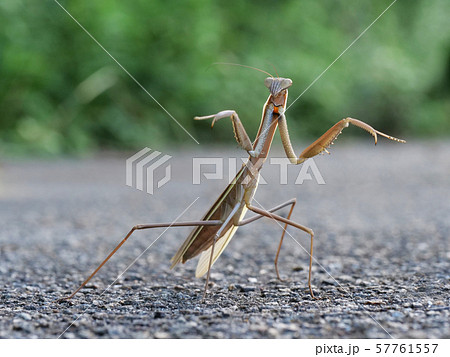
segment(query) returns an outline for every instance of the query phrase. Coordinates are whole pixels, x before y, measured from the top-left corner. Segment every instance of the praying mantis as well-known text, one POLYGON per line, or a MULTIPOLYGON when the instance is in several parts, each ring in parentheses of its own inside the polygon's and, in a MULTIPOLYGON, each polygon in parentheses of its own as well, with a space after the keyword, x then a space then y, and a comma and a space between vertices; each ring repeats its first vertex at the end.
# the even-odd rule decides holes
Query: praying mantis
POLYGON ((195 117, 194 120, 203 120, 212 119, 211 128, 219 119, 230 118, 237 144, 249 154, 248 160, 201 220, 193 221, 146 224, 135 225, 113 250, 85 281, 70 295, 60 300, 70 299, 88 283, 92 278, 129 238, 135 231, 155 228, 170 227, 195 227, 171 260, 172 268, 193 258, 200 255, 195 275, 200 278, 206 274, 206 279, 202 301, 205 301, 212 266, 223 252, 240 226, 246 225, 264 217, 272 219, 284 225, 274 262, 277 277, 281 280, 278 268, 278 259, 287 227, 291 226, 310 235, 308 286, 311 297, 315 298, 311 282, 311 276, 314 234, 313 230, 290 219, 291 215, 296 204, 296 198, 291 199, 268 210, 256 207, 252 204, 253 198, 258 186, 259 173, 268 155, 277 127, 279 128, 282 144, 287 157, 291 163, 297 165, 313 157, 326 151, 343 130, 351 124, 367 131, 373 136, 376 144, 378 135, 385 137, 396 142, 405 143, 405 141, 385 134, 376 130, 369 125, 359 120, 348 117, 339 121, 309 146, 297 157, 290 141, 285 113, 288 94, 288 90, 292 84, 292 80, 288 78, 274 77, 267 72, 262 71, 270 76, 265 79, 264 83, 270 93, 268 98, 263 107, 262 119, 255 141, 251 141, 236 111, 232 110, 225 110, 212 115, 195 117), (274 213, 286 207, 290 207, 289 212, 286 218, 274 213), (248 211, 254 212, 255 216, 243 219, 248 211))

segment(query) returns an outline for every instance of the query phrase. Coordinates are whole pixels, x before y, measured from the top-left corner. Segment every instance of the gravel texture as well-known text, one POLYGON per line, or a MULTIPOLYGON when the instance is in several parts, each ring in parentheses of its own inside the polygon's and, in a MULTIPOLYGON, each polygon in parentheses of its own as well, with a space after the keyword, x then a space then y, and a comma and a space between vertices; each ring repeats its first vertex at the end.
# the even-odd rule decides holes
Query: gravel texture
MULTIPOLYGON (((241 228, 212 270, 212 283, 205 303, 201 303, 204 280, 194 277, 196 260, 169 271, 169 260, 190 231, 187 227, 137 232, 88 285, 71 302, 53 302, 75 289, 134 224, 172 221, 197 199, 181 219, 199 219, 225 186, 225 181, 203 180, 202 185, 192 185, 192 157, 241 157, 241 151, 215 148, 199 151, 189 149, 167 152, 171 156, 172 180, 152 195, 125 186, 125 155, 104 156, 82 160, 34 161, 4 161, 0 167, 0 217, 2 224, 0 239, 0 338, 70 338, 388 338, 450 338, 449 300, 450 252, 450 142, 394 144, 382 139, 375 148, 368 137, 364 142, 352 143, 342 138, 333 148, 332 154, 319 157, 315 161, 326 183, 320 186, 313 179, 300 185, 293 184, 301 167, 289 166, 288 185, 280 185, 278 165, 266 165, 262 175, 270 185, 261 185, 256 196, 256 201, 266 209, 294 196, 299 200, 291 218, 315 230, 313 284, 317 299, 313 300, 307 290, 308 258, 304 250, 289 236, 285 240, 280 259, 280 271, 286 282, 276 280, 273 262, 281 230, 277 224, 265 219, 241 228), (106 288, 157 238, 156 242, 105 292, 106 288)), ((309 239, 305 233, 289 229, 293 237, 308 250, 309 239)), ((272 150, 271 157, 283 157, 281 150, 272 150)))

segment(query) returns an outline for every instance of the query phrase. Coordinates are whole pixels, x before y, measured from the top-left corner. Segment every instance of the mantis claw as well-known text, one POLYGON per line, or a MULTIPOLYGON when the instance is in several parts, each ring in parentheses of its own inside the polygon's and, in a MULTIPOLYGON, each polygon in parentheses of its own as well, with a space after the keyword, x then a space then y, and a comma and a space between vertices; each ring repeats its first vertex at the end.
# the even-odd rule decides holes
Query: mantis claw
POLYGON ((199 120, 212 119, 211 128, 213 128, 215 123, 219 120, 225 118, 229 117, 232 121, 233 129, 236 139, 238 143, 244 150, 249 151, 253 151, 253 156, 251 153, 250 155, 257 158, 258 154, 254 152, 253 149, 252 143, 247 134, 237 114, 234 110, 225 110, 216 114, 205 116, 198 116, 194 117, 194 120, 199 120))
POLYGON ((293 164, 299 164, 306 160, 319 154, 328 153, 329 155, 328 149, 342 132, 342 130, 351 124, 360 128, 366 131, 374 137, 375 145, 377 144, 378 139, 378 135, 385 137, 388 139, 401 143, 405 143, 405 141, 385 134, 375 129, 369 125, 357 119, 348 117, 338 122, 302 152, 299 157, 295 160, 295 154, 292 147, 287 130, 286 121, 283 115, 279 120, 279 126, 283 145, 287 155, 293 164))

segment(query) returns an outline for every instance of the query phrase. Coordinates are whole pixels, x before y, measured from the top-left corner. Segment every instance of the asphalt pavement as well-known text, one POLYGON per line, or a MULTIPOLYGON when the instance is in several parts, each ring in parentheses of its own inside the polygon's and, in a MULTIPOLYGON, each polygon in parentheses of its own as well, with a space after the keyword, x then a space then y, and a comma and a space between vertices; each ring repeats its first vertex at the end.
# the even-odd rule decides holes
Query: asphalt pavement
MULTIPOLYGON (((171 179, 151 194, 125 185, 125 161, 129 154, 105 154, 83 159, 35 160, 3 160, 0 164, 0 279, 0 338, 400 338, 450 338, 450 159, 450 142, 413 142, 399 144, 380 139, 377 146, 369 139, 362 141, 339 140, 330 154, 318 157, 306 172, 299 166, 286 166, 287 176, 283 177, 284 166, 275 160, 263 168, 262 175, 267 184, 260 186, 255 198, 255 204, 267 209, 293 197, 298 201, 291 219, 315 230, 315 238, 312 283, 317 298, 312 300, 307 287, 309 236, 290 227, 280 255, 280 272, 285 281, 277 281, 273 263, 281 231, 277 223, 263 219, 241 228, 213 268, 206 302, 201 302, 204 280, 195 278, 196 260, 170 270, 170 259, 189 233, 189 228, 156 229, 136 232, 90 283, 70 301, 55 302, 78 286, 135 224, 199 219, 225 187, 228 173, 243 155, 241 151, 216 147, 168 151, 171 179), (193 158, 209 157, 215 165, 202 166, 204 172, 213 173, 218 167, 224 180, 195 177, 193 158)), ((271 158, 283 157, 283 151, 272 149, 271 158)), ((155 183, 167 172, 158 170, 155 183)))

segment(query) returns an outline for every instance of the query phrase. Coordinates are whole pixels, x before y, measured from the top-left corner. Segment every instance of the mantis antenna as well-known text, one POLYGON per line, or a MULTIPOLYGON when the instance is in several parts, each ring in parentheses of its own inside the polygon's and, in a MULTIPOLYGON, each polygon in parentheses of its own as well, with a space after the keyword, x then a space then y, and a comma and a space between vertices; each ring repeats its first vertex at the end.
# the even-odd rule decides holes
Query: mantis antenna
POLYGON ((239 64, 235 63, 221 62, 216 62, 211 65, 227 65, 238 66, 255 70, 259 71, 268 75, 273 78, 274 78, 274 76, 268 72, 265 71, 255 67, 239 64))
POLYGON ((271 62, 268 63, 271 65, 275 72, 277 76, 278 79, 279 77, 279 75, 274 64, 271 62))

